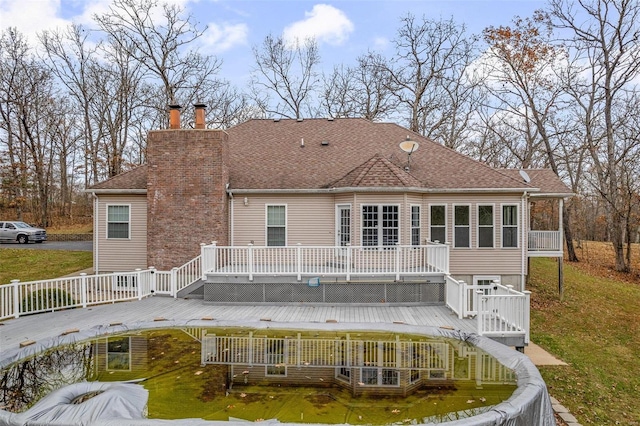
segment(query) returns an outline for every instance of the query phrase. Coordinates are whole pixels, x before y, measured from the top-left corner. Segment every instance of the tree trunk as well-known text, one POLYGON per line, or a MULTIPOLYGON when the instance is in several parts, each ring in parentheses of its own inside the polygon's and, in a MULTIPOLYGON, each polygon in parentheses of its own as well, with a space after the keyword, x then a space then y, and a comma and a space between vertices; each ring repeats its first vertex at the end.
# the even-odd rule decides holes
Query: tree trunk
POLYGON ((570 225, 569 214, 569 210, 566 204, 563 204, 563 226, 564 234, 566 242, 568 257, 568 261, 573 262, 580 262, 576 254, 573 241, 572 231, 570 225))

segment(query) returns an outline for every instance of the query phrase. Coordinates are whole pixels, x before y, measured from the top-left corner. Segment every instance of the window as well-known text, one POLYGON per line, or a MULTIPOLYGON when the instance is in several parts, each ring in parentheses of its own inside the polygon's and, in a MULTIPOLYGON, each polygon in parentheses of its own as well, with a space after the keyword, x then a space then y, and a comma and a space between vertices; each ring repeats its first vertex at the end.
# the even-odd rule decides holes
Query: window
POLYGON ((399 207, 394 205, 362 205, 362 246, 370 247, 375 246, 391 246, 397 244, 399 240, 399 207))
POLYGON ((267 208, 267 246, 286 246, 286 206, 282 205, 269 205, 267 208))
POLYGON ((377 386, 399 386, 399 371, 395 369, 381 368, 361 368, 361 381, 362 385, 377 386))
POLYGON ((463 205, 454 206, 454 243, 455 247, 470 247, 470 216, 469 212, 470 210, 469 206, 463 205))
POLYGON ((446 205, 431 205, 430 208, 430 241, 444 243, 446 242, 446 205))
POLYGON ((337 205, 338 213, 338 223, 337 242, 340 247, 344 247, 350 245, 351 241, 350 237, 351 235, 351 206, 347 205, 337 205))
POLYGON ((106 346, 107 348, 107 356, 106 360, 107 364, 107 370, 121 370, 128 371, 131 369, 130 342, 130 337, 119 338, 108 338, 106 346))
POLYGON ((518 212, 517 205, 502 205, 502 247, 507 248, 518 248, 518 212))
POLYGON ((411 245, 415 246, 420 245, 421 238, 420 237, 420 206, 416 205, 411 206, 411 245))
POLYGON ((493 211, 494 209, 493 205, 478 205, 478 247, 487 247, 491 248, 494 247, 494 215, 493 211))
POLYGON ((107 238, 112 239, 128 239, 130 236, 130 206, 126 205, 111 205, 107 207, 107 238))

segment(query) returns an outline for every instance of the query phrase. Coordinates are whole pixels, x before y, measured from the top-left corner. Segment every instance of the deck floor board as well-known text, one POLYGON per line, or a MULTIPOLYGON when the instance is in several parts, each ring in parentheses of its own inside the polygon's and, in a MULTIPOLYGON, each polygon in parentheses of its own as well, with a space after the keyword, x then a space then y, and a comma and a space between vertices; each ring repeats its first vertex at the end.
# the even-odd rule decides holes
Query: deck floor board
POLYGON ((0 350, 14 348, 22 342, 28 340, 39 340, 60 335, 65 331, 74 328, 80 329, 108 325, 115 322, 130 324, 141 322, 149 322, 161 317, 171 320, 185 320, 209 317, 221 320, 244 321, 252 322, 267 318, 280 323, 323 323, 330 319, 342 323, 389 323, 400 321, 408 324, 441 327, 451 327, 469 333, 476 332, 476 320, 460 319, 444 306, 358 306, 324 305, 306 306, 236 305, 218 305, 206 304, 198 299, 179 299, 157 296, 141 300, 94 306, 84 309, 73 309, 25 316, 0 322, 0 350))

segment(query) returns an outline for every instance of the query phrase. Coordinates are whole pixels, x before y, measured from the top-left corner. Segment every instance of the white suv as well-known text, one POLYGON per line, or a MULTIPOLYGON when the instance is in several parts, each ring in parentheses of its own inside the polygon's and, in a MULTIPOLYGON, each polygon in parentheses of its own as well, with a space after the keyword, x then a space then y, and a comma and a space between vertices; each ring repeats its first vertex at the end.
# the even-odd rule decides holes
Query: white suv
POLYGON ((31 241, 37 243, 41 243, 47 239, 46 233, 45 229, 33 227, 26 223, 19 221, 5 221, 0 223, 0 241, 16 241, 22 244, 25 244, 31 241))

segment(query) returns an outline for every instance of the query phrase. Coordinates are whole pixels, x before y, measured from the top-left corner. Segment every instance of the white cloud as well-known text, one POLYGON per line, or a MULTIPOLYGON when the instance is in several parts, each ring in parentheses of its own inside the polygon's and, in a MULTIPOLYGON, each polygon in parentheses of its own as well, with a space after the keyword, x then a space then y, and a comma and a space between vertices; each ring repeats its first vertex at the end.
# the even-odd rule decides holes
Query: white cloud
POLYGON ((385 51, 389 44, 389 38, 379 36, 374 38, 373 42, 373 46, 375 50, 385 51))
POLYGON ((60 0, 39 0, 36 2, 25 2, 25 0, 0 0, 0 9, 2 12, 0 15, 0 31, 10 27, 15 27, 21 33, 26 36, 30 43, 33 44, 37 41, 37 33, 46 30, 51 30, 66 27, 70 22, 59 17, 60 11, 60 0))
POLYGON ((310 12, 305 12, 305 19, 295 22, 284 29, 283 34, 283 38, 287 44, 292 45, 299 41, 303 41, 308 38, 315 38, 319 44, 324 43, 332 45, 339 45, 345 43, 348 38, 350 33, 354 31, 354 26, 344 12, 330 5, 324 4, 316 4, 310 12))
POLYGON ((203 44, 205 48, 213 53, 220 53, 228 50, 238 45, 242 45, 247 44, 248 33, 249 31, 246 24, 232 24, 222 23, 224 24, 209 23, 207 28, 200 40, 203 44))

